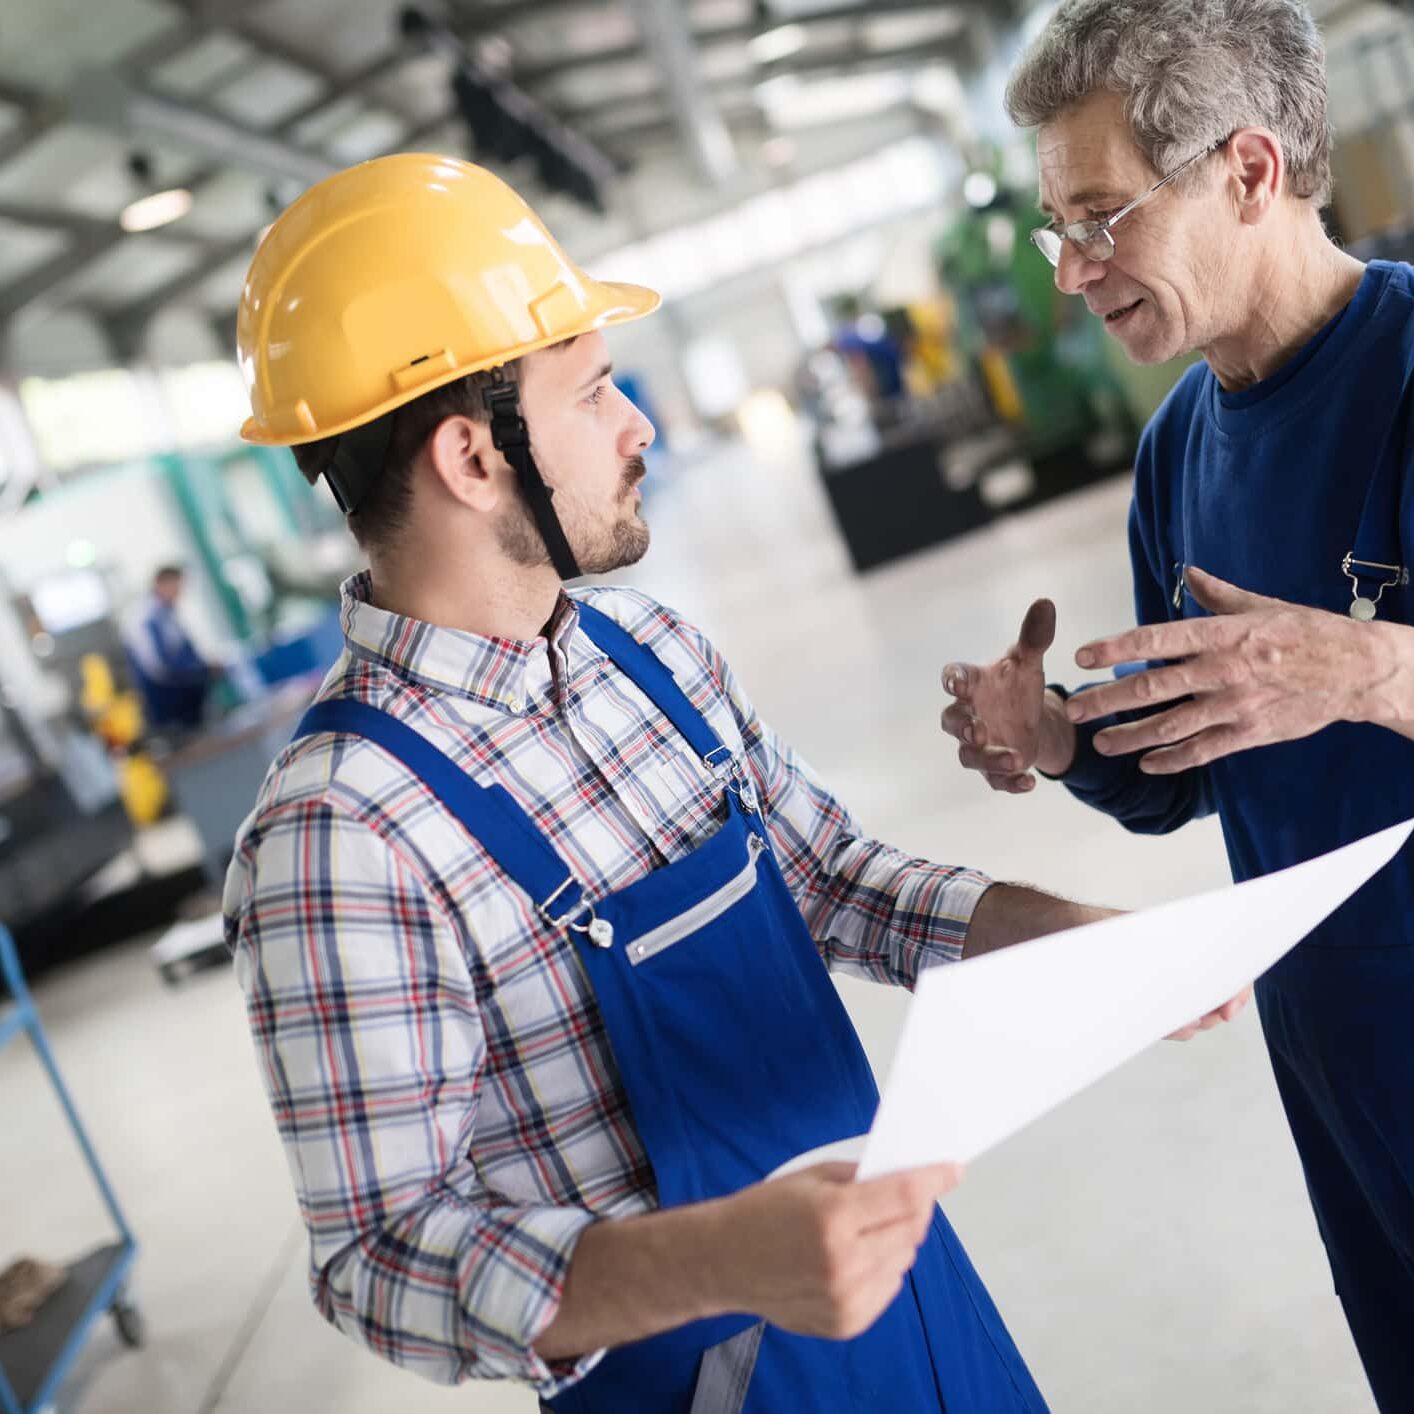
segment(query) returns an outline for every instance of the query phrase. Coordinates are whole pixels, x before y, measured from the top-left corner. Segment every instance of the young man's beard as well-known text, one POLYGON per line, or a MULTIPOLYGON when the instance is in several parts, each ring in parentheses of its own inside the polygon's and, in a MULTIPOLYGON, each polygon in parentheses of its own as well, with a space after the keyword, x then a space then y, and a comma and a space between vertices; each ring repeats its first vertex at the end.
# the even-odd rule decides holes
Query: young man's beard
MULTIPOLYGON (((573 524, 563 524, 582 574, 605 574, 636 563, 646 554, 650 541, 649 528, 628 503, 631 493, 646 472, 642 457, 633 457, 626 462, 616 502, 621 512, 608 528, 596 532, 591 544, 582 544, 573 524)), ((527 507, 518 500, 497 523, 497 539, 500 549, 517 565, 534 568, 551 563, 542 538, 527 507)))

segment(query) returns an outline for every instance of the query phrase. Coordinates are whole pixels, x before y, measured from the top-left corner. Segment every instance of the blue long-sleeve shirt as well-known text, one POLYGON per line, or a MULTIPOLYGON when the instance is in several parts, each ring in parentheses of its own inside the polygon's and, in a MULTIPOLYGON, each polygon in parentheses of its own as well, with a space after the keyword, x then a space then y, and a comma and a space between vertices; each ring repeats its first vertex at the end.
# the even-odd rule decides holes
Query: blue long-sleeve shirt
MULTIPOLYGON (((1205 363, 1188 370, 1141 438, 1129 525, 1137 622, 1147 624, 1204 614, 1188 594, 1177 592, 1184 566, 1198 566, 1247 590, 1344 614, 1352 599, 1341 561, 1354 545, 1367 490, 1377 466, 1406 470, 1414 448, 1414 268, 1372 261, 1352 302, 1274 375, 1238 393, 1225 393, 1205 363)), ((1094 734, 1129 713, 1080 727, 1076 762, 1064 780, 1072 793, 1138 832, 1162 833, 1217 810, 1234 875, 1239 880, 1277 870, 1414 815, 1414 742, 1384 728, 1340 723, 1300 740, 1253 749, 1173 776, 1145 776, 1136 756, 1103 757, 1092 746, 1094 734)), ((1409 938, 1414 905, 1414 858, 1408 850, 1310 938, 1308 943, 1339 945, 1401 942, 1409 938)), ((1414 479, 1401 474, 1397 533, 1390 542, 1406 567, 1414 554, 1414 479)), ((1410 624, 1414 589, 1386 588, 1378 608, 1381 621, 1410 624)))

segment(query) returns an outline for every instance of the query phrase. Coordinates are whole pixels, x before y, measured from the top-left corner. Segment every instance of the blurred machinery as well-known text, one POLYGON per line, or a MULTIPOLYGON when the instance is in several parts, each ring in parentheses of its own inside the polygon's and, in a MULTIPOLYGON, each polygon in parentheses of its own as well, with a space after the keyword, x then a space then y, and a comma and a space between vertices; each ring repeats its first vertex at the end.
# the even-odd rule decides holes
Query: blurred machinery
MULTIPOLYGON (((1328 61, 1331 87, 1350 115, 1337 125, 1332 157, 1334 184, 1333 201, 1325 216, 1333 235, 1358 259, 1410 260, 1414 255, 1414 146, 1410 126, 1410 94, 1414 89, 1414 52, 1406 22, 1391 17, 1391 23, 1362 29, 1330 50, 1328 61)), ((1406 8, 1414 9, 1414 0, 1405 0, 1406 8)))
POLYGON ((1026 503, 1039 502, 1131 465, 1139 429, 1124 392, 1105 359, 1104 332, 1079 301, 1062 294, 1055 286, 1053 271, 1031 246, 1029 232, 1046 221, 1031 200, 990 179, 989 187, 973 189, 968 206, 941 236, 936 251, 940 275, 958 303, 963 351, 978 370, 998 418, 1013 429, 1017 450, 1029 464, 1035 483, 1026 503))
POLYGON ((0 913, 17 933, 67 908, 87 883, 130 844, 134 828, 122 801, 117 773, 103 744, 72 715, 69 705, 75 695, 63 681, 70 671, 77 686, 82 655, 112 627, 101 578, 67 585, 50 585, 28 596, 13 596, 0 581, 0 586, 0 750, 0 913), (26 638, 55 665, 45 673, 28 656, 26 638))
POLYGON ((933 254, 943 294, 904 308, 870 310, 857 298, 837 301, 832 347, 806 362, 797 388, 817 423, 817 456, 825 488, 856 567, 863 570, 977 528, 1001 512, 1021 510, 1131 466, 1140 422, 1106 355, 1103 331, 1079 303, 1057 292, 1051 269, 1030 246, 1029 231, 1043 222, 1030 200, 1005 189, 999 178, 979 170, 964 183, 966 205, 938 237, 933 254))
POLYGON ((533 165, 538 181, 547 191, 564 194, 601 215, 606 209, 605 193, 617 170, 608 157, 580 134, 559 121, 546 108, 516 86, 505 75, 475 55, 451 30, 414 5, 401 10, 398 21, 403 36, 414 43, 443 51, 454 59, 451 87, 456 107, 469 128, 475 158, 504 164, 527 158, 533 165))
MULTIPOLYGON (((298 712, 343 647, 337 607, 337 584, 359 564, 336 509, 305 483, 287 453, 247 448, 220 457, 158 456, 141 468, 113 469, 162 491, 145 504, 167 507, 172 520, 161 540, 188 546, 187 568, 206 605, 220 615, 216 648, 223 670, 203 726, 175 734, 153 732, 124 631, 149 583, 130 556, 125 569, 101 559, 66 566, 56 545, 53 570, 41 571, 34 555, 23 587, 0 583, 0 914, 11 925, 31 972, 66 954, 163 923, 193 891, 218 885, 237 828, 298 712), (195 828, 200 856, 179 849, 174 864, 159 849, 152 864, 142 834, 170 814, 174 806, 195 828)), ((83 494, 121 504, 131 480, 105 481, 105 468, 86 473, 83 494)))

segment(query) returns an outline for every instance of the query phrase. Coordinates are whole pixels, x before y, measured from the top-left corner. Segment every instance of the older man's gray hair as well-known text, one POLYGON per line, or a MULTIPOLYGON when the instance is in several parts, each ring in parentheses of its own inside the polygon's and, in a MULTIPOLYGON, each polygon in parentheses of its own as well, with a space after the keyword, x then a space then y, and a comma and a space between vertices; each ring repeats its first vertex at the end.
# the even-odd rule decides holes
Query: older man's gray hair
POLYGON ((1287 162, 1287 192, 1323 205, 1329 196, 1331 135, 1327 119, 1324 44, 1313 20, 1302 0, 1066 0, 1024 55, 1008 84, 1005 107, 1015 124, 1039 126, 1100 89, 1122 94, 1133 137, 1157 173, 1163 173, 1241 126, 1264 126, 1278 136, 1287 162))

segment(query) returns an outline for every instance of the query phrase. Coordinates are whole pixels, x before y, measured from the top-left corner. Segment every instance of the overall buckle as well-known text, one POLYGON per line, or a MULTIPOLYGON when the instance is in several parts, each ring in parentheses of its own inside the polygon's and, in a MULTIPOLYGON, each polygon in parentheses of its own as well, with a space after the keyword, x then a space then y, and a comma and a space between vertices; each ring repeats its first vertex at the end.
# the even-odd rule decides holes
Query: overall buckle
POLYGON ((577 881, 570 874, 559 887, 547 898, 536 906, 537 913, 553 928, 567 927, 571 931, 586 935, 590 943, 596 947, 606 949, 612 946, 614 938, 613 925, 607 920, 598 917, 592 903, 582 898, 561 915, 555 917, 549 909, 569 888, 577 887, 577 881))

